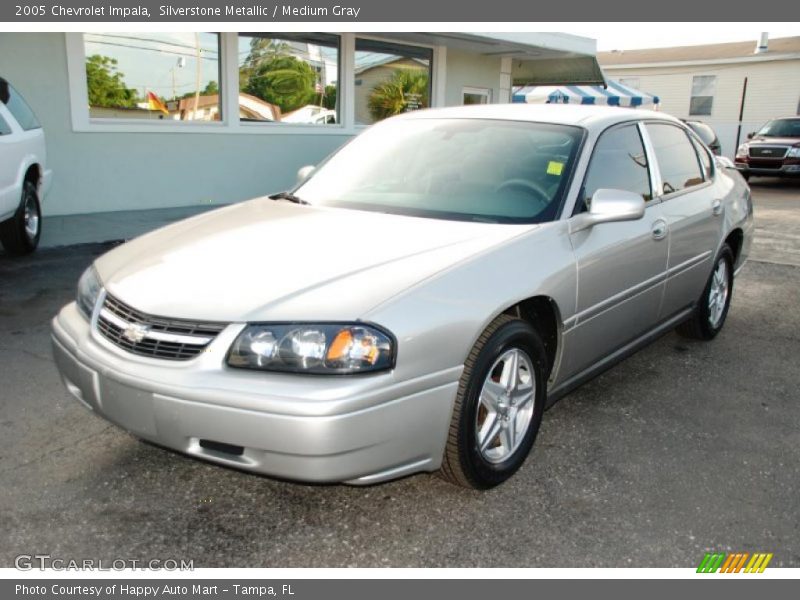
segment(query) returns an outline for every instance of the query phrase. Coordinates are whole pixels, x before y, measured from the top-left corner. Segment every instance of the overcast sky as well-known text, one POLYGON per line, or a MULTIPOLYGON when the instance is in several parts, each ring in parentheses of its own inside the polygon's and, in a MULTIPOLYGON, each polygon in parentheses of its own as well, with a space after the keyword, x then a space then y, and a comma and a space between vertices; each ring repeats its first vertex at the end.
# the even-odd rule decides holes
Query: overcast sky
POLYGON ((560 30, 569 33, 590 37, 597 40, 597 51, 603 51, 692 45, 752 40, 754 44, 762 31, 768 32, 771 38, 800 36, 800 23, 570 23, 564 23, 560 30))

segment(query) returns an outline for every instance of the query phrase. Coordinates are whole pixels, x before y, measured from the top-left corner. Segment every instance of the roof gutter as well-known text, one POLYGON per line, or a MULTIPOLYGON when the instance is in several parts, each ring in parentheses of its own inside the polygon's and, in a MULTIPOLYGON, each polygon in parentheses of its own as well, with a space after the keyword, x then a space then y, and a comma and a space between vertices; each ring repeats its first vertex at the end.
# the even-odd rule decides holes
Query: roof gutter
POLYGON ((719 59, 709 59, 682 61, 646 62, 618 64, 608 64, 602 65, 604 69, 611 70, 622 69, 663 68, 668 67, 701 66, 722 65, 744 63, 753 63, 786 60, 800 60, 800 52, 793 53, 771 54, 762 54, 742 57, 719 59))

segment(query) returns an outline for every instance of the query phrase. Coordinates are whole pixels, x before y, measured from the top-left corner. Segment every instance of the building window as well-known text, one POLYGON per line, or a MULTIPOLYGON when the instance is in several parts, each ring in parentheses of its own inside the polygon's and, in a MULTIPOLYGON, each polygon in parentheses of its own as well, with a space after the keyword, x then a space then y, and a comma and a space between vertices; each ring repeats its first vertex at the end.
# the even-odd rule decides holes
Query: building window
POLYGON ((699 76, 694 76, 692 82, 692 87, 689 116, 707 116, 712 114, 712 110, 716 81, 716 76, 701 75, 699 76))
POLYGON ((282 33, 278 34, 240 34, 238 44, 239 72, 239 119, 245 121, 323 125, 339 123, 339 93, 340 45, 338 36, 329 34, 302 34, 282 33))
POLYGON ((355 39, 355 70, 354 75, 355 103, 355 123, 360 124, 370 124, 388 117, 401 113, 429 107, 431 95, 432 49, 410 46, 365 39, 355 39))
POLYGON ((487 104, 491 104, 491 89, 486 88, 464 87, 462 91, 462 104, 466 105, 487 104))
POLYGON ((622 77, 618 79, 619 83, 627 87, 632 88, 636 90, 640 89, 640 77, 622 77))
POLYGON ((84 33, 85 71, 90 119, 129 119, 170 122, 181 121, 219 121, 222 117, 220 97, 220 48, 219 33, 165 33, 157 32, 117 33, 84 33))

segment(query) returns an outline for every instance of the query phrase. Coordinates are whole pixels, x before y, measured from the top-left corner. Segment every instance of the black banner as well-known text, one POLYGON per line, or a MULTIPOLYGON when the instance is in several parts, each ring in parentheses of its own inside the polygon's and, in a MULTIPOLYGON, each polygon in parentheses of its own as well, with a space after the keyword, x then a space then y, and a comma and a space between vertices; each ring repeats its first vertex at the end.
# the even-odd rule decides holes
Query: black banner
POLYGON ((5 0, 0 5, 0 21, 17 22, 169 22, 200 21, 277 23, 284 22, 470 22, 493 23, 501 22, 598 21, 736 21, 748 22, 761 15, 771 15, 784 22, 800 20, 800 3, 783 0, 762 0, 756 4, 742 0, 699 2, 676 0, 669 2, 643 2, 639 0, 623 0, 566 2, 494 0, 490 3, 477 0, 438 0, 405 0, 401 2, 386 0, 305 0, 293 3, 247 0, 5 0))
POLYGON ((259 600, 274 598, 282 600, 358 600, 362 599, 401 600, 441 600, 448 597, 463 600, 481 600, 507 598, 563 597, 572 598, 646 598, 650 600, 665 600, 719 597, 724 595, 728 600, 753 597, 784 598, 797 597, 797 580, 762 579, 713 575, 698 575, 698 580, 514 580, 394 580, 255 580, 140 579, 50 580, 44 579, 19 581, 7 580, 0 582, 0 597, 6 600, 84 600, 95 598, 106 600, 259 600))

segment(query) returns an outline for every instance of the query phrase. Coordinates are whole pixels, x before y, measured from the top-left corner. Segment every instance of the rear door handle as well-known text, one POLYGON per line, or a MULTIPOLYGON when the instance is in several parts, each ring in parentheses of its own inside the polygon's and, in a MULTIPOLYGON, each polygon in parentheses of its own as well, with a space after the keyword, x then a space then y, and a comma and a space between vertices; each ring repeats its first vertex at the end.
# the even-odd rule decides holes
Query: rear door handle
POLYGON ((665 238, 668 231, 668 227, 666 221, 662 219, 658 219, 653 223, 652 228, 652 237, 656 240, 660 240, 665 238))
POLYGON ((712 202, 712 213, 714 216, 718 216, 722 214, 723 210, 723 205, 721 201, 722 200, 716 199, 712 202))

